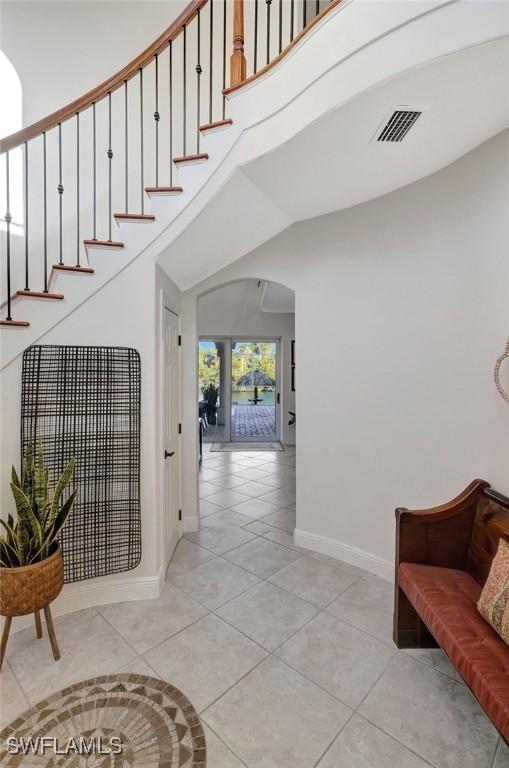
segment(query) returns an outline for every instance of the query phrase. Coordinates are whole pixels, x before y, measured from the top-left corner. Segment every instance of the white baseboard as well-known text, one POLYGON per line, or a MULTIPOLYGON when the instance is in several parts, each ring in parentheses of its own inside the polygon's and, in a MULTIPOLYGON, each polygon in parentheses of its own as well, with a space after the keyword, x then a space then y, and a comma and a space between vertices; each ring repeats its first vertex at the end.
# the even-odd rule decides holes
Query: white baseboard
MULTIPOLYGON (((158 575, 147 577, 127 577, 116 580, 96 579, 65 585, 59 596, 51 605, 52 616, 58 616, 96 606, 120 602, 138 600, 154 599, 159 598, 166 575, 162 567, 158 575)), ((33 625, 35 621, 33 615, 14 617, 11 631, 17 631, 33 625)))
POLYGON ((182 521, 183 527, 183 533, 189 533, 199 531, 200 527, 200 519, 198 515, 187 515, 189 516, 184 516, 182 521))
POLYGON ((296 545, 340 560, 368 571, 393 583, 394 579, 394 567, 391 562, 358 548, 330 538, 296 529, 294 533, 294 541, 296 545))

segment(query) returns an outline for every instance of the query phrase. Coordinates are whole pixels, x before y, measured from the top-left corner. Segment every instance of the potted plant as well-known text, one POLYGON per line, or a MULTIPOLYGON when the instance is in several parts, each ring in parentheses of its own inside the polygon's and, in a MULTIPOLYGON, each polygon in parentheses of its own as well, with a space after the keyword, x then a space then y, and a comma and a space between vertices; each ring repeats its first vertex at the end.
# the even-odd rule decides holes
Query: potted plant
POLYGON ((76 490, 61 504, 62 495, 68 486, 73 474, 75 461, 72 457, 56 484, 52 496, 49 491, 49 472, 46 466, 42 444, 38 445, 37 452, 29 443, 22 464, 21 481, 14 467, 12 467, 11 489, 14 497, 17 514, 16 521, 10 513, 6 520, 0 520, 3 529, 0 535, 0 614, 6 617, 1 644, 0 665, 1 669, 11 623, 12 617, 34 613, 37 637, 43 636, 39 611, 44 609, 49 634, 55 660, 60 657, 53 626, 49 605, 59 594, 63 585, 63 560, 58 536, 72 509, 76 494, 76 490))
POLYGON ((207 404, 207 420, 210 425, 216 425, 217 403, 219 395, 219 389, 213 382, 209 382, 202 390, 204 398, 207 404))

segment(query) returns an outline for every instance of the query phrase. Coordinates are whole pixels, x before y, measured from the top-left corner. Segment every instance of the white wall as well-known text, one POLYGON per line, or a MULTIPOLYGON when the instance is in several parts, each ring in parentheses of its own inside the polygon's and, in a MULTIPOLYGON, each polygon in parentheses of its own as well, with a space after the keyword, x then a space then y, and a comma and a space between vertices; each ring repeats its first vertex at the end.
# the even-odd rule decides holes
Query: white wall
POLYGON ((17 70, 23 86, 24 125, 29 125, 88 91, 123 67, 159 36, 187 4, 186 0, 154 0, 89 2, 78 0, 70 2, 31 2, 6 0, 0 3, 0 47, 9 58, 17 70))
POLYGON ((281 403, 281 429, 282 441, 286 444, 295 444, 295 428, 288 426, 287 410, 294 411, 295 401, 295 393, 291 391, 291 340, 295 338, 295 317, 293 313, 270 313, 262 311, 257 300, 257 280, 251 280, 227 284, 198 298, 198 336, 208 336, 212 339, 223 336, 281 338, 281 376, 280 381, 281 403))
MULTIPOLYGON (((141 358, 141 483, 142 557, 140 565, 133 571, 65 586, 62 595, 55 603, 57 613, 111 601, 157 596, 164 575, 162 557, 162 512, 161 483, 163 462, 161 428, 160 343, 161 335, 160 314, 160 294, 164 291, 172 309, 179 314, 181 310, 180 292, 151 259, 140 256, 57 326, 39 340, 38 344, 59 344, 129 346, 138 350, 141 358)), ((1 404, 0 419, 2 437, 0 458, 1 472, 1 509, 8 512, 13 506, 9 485, 10 465, 19 466, 19 444, 21 357, 18 357, 0 373, 1 404)))
MULTIPOLYGON (((255 275, 288 285, 296 291, 297 390, 296 402, 299 439, 297 448, 297 538, 302 544, 356 562, 388 576, 394 553, 394 508, 398 505, 417 507, 435 505, 455 496, 473 477, 484 477, 502 492, 509 493, 509 410, 493 386, 493 367, 509 332, 508 187, 509 132, 504 132, 441 172, 377 200, 340 212, 297 224, 191 291, 196 295, 226 281, 255 275)), ((186 435, 187 453, 192 454, 193 435, 186 435)), ((186 360, 187 376, 196 358, 186 360)))

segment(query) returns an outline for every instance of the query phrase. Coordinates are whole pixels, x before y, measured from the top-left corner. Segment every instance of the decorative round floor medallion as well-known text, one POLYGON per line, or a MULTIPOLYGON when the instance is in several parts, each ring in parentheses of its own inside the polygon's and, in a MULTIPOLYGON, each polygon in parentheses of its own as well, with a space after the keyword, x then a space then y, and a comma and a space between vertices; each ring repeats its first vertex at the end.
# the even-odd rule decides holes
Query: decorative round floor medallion
POLYGON ((206 750, 204 733, 198 715, 186 696, 173 686, 157 679, 135 674, 117 674, 94 678, 71 686, 49 697, 21 715, 1 732, 0 766, 41 768, 183 768, 206 768, 206 750))

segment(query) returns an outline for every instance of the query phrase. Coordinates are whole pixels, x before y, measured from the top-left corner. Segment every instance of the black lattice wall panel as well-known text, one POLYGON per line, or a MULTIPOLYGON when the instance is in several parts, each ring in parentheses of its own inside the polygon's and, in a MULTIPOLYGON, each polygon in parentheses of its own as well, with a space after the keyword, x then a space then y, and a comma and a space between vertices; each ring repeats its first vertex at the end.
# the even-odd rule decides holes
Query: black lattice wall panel
POLYGON ((61 534, 66 582, 73 582, 132 569, 138 565, 141 555, 140 471, 140 359, 137 351, 129 348, 54 346, 32 346, 24 352, 22 373, 21 444, 23 452, 29 441, 42 441, 52 480, 57 478, 72 455, 77 459, 72 487, 78 490, 74 510, 61 534))

